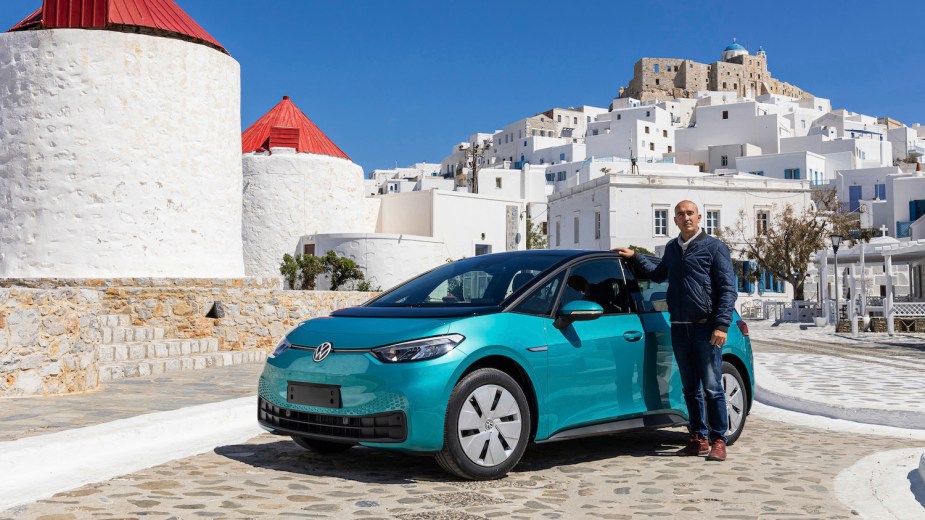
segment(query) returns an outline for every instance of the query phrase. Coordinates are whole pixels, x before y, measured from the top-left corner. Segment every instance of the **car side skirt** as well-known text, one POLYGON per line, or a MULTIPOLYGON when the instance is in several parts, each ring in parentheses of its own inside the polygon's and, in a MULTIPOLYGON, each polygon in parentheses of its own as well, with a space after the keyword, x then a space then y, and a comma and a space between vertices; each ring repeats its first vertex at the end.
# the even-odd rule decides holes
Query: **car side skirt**
POLYGON ((665 428, 687 424, 688 420, 683 416, 671 413, 655 414, 574 428, 559 432, 546 439, 535 441, 538 444, 575 439, 630 431, 665 428))

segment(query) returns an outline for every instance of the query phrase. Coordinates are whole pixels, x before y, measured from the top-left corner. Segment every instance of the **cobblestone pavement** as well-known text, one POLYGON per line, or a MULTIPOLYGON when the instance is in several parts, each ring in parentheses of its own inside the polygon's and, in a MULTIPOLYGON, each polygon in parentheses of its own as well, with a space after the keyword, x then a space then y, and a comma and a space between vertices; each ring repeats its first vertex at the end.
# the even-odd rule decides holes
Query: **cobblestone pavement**
POLYGON ((165 464, 99 484, 92 484, 34 503, 0 513, 0 518, 56 520, 91 518, 368 518, 431 519, 538 518, 700 518, 711 516, 734 519, 773 518, 852 518, 852 512, 836 501, 832 483, 836 474, 871 452, 917 446, 916 442, 848 434, 828 433, 767 420, 753 414, 740 441, 730 448, 730 457, 725 463, 709 463, 700 458, 679 458, 672 454, 686 439, 682 429, 627 434, 530 447, 517 470, 498 482, 467 482, 450 479, 430 458, 359 448, 334 456, 318 456, 303 450, 287 439, 264 434, 244 444, 217 448, 214 452, 165 464))
POLYGON ((100 390, 70 396, 10 398, 3 399, 0 426, 0 442, 93 425, 153 412, 170 410, 256 394, 257 381, 264 363, 251 363, 239 365, 121 380, 105 383, 100 390))

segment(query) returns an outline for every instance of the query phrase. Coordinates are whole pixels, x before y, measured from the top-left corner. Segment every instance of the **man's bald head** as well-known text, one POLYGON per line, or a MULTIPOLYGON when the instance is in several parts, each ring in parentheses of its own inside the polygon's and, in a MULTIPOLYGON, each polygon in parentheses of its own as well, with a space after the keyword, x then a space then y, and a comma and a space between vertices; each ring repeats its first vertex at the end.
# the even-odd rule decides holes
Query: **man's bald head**
POLYGON ((699 209, 697 205, 693 201, 687 200, 683 200, 676 204, 674 209, 676 216, 683 205, 685 212, 690 209, 694 210, 694 214, 699 214, 699 209))

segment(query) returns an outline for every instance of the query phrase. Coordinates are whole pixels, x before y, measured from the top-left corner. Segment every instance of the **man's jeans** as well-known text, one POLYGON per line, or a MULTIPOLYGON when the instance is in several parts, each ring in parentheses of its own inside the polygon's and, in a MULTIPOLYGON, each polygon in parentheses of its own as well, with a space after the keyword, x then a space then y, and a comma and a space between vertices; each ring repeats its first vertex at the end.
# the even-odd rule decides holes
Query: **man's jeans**
POLYGON ((728 429, 728 419, 724 389, 722 383, 722 348, 711 345, 710 340, 715 327, 713 325, 672 323, 671 332, 673 349, 679 368, 683 391, 689 414, 690 430, 691 434, 699 434, 711 441, 719 439, 726 441, 726 433, 728 429))

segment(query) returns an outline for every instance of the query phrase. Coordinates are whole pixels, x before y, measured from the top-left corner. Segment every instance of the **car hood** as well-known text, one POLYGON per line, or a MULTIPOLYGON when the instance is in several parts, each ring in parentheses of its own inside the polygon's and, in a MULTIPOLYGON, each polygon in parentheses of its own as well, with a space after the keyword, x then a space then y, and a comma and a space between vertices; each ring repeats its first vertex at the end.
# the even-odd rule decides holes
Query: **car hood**
POLYGON ((330 342, 335 349, 367 349, 399 342, 448 333, 450 318, 397 319, 362 317, 331 316, 333 317, 311 319, 301 324, 286 336, 292 345, 314 347, 324 342, 330 342))

